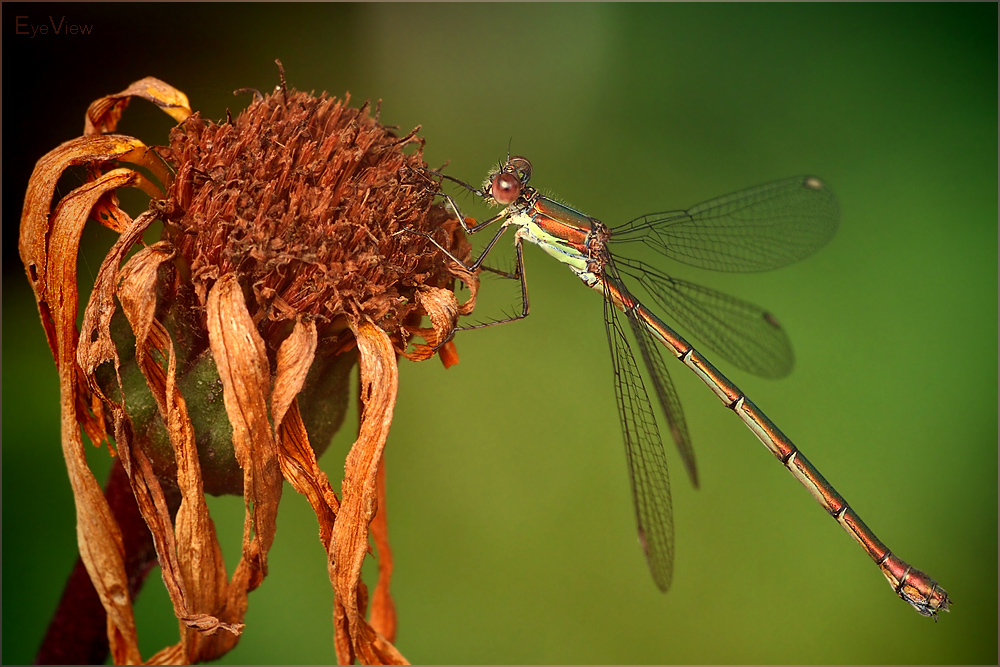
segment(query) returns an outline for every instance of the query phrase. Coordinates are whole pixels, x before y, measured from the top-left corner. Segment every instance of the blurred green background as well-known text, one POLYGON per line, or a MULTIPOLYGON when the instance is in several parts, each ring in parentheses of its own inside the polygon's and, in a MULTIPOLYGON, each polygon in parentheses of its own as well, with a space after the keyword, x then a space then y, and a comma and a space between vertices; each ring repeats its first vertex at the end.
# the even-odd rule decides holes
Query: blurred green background
MULTIPOLYGON (((278 82, 273 58, 283 59, 290 86, 383 101, 382 121, 408 130, 421 123, 428 162, 475 184, 508 149, 533 159, 536 186, 611 224, 800 172, 822 175, 840 197, 843 223, 832 243, 812 258, 781 271, 746 276, 677 269, 676 273, 766 306, 778 315, 793 341, 798 366, 785 381, 761 380, 716 362, 802 449, 893 551, 938 579, 956 603, 937 625, 897 599, 869 559, 694 376, 671 364, 696 447, 703 488, 692 490, 671 447, 677 546, 673 589, 665 596, 654 587, 637 542, 598 297, 534 247, 526 250, 533 314, 525 322, 459 335, 460 364, 446 371, 437 363, 401 363, 401 388, 387 453, 389 525, 396 563, 393 589, 399 615, 398 648, 416 663, 997 663, 997 4, 499 5, 5 5, 3 373, 3 662, 31 662, 76 555, 73 507, 59 448, 57 380, 15 246, 21 201, 33 162, 80 131, 87 103, 149 74, 175 84, 210 119, 246 106, 230 92, 243 86, 268 91, 278 82), (16 23, 38 24, 61 18, 95 27, 92 36, 18 35, 16 23)), ((332 662, 331 595, 309 506, 287 486, 268 578, 251 598, 244 637, 224 661, 236 663, 332 662)), ((177 639, 176 623, 155 571, 137 604, 144 657, 177 639)), ((153 144, 165 141, 170 119, 135 101, 120 128, 153 144)), ((230 497, 211 503, 231 569, 239 547, 242 502, 230 497)), ((477 317, 489 319, 517 307, 517 286, 486 278, 477 317)), ((354 425, 347 424, 322 462, 338 481, 354 425)), ((82 259, 82 274, 94 276, 101 254, 82 259)), ((463 197, 469 215, 489 213, 463 197)))

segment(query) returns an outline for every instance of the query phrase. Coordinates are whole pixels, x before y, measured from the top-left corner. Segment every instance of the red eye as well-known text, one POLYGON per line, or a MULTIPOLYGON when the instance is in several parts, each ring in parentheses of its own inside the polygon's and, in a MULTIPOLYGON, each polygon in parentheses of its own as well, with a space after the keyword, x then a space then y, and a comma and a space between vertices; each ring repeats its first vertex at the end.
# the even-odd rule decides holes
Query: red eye
POLYGON ((521 182, 513 173, 502 173, 496 177, 493 181, 491 189, 491 194, 498 204, 505 206, 514 202, 519 196, 521 192, 521 182))

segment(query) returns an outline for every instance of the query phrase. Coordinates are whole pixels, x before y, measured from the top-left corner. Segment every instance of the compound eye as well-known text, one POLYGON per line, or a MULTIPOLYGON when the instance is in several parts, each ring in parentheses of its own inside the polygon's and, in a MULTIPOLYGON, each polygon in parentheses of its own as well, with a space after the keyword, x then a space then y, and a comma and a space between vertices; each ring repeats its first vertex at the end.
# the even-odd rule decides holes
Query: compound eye
POLYGON ((522 184, 520 180, 513 174, 508 172, 499 174, 493 181, 491 191, 492 196, 498 204, 505 206, 514 202, 520 196, 522 184))

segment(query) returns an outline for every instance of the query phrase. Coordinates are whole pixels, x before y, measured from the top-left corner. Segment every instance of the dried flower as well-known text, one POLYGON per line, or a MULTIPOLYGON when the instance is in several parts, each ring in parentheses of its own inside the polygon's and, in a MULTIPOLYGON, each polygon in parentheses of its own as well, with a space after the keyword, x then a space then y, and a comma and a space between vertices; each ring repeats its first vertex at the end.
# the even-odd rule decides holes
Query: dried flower
POLYGON ((458 222, 432 201, 440 183, 424 169, 417 129, 400 139, 368 113, 333 98, 291 91, 283 84, 270 96, 259 95, 237 118, 214 124, 193 113, 184 94, 151 77, 90 105, 83 137, 64 143, 39 161, 29 183, 21 224, 20 251, 60 377, 63 451, 75 496, 80 556, 108 616, 108 638, 114 662, 140 662, 122 536, 116 517, 85 461, 81 431, 118 456, 152 540, 181 630, 181 641, 149 658, 150 662, 198 662, 217 658, 236 645, 247 606, 247 596, 265 577, 283 479, 308 498, 317 516, 335 598, 335 639, 340 662, 406 662, 392 644, 396 619, 388 592, 391 561, 385 529, 382 457, 397 391, 397 355, 425 360, 439 348, 446 366, 456 360, 452 343, 445 343, 460 314, 471 313, 478 281, 426 238, 405 230, 426 232, 458 259, 470 253, 458 222), (339 500, 316 460, 344 418, 350 368, 359 361, 363 411, 359 436, 348 457, 339 500), (246 505, 242 558, 228 579, 204 493, 242 493, 246 505), (79 332, 76 257, 85 222, 92 217, 120 235, 99 269, 79 332), (111 133, 131 97, 149 99, 179 121, 166 147, 151 149, 137 139, 111 133), (379 556, 379 578, 366 621, 368 595, 359 573, 368 548, 369 524, 379 556), (147 210, 133 219, 119 207, 116 192, 137 186, 152 198, 147 210), (73 164, 87 168, 87 181, 52 206, 57 180, 73 164), (161 240, 145 246, 142 236, 157 219, 164 224, 161 240), (471 297, 461 305, 452 291, 456 278, 470 287, 471 297), (408 347, 414 335, 426 342, 408 347))

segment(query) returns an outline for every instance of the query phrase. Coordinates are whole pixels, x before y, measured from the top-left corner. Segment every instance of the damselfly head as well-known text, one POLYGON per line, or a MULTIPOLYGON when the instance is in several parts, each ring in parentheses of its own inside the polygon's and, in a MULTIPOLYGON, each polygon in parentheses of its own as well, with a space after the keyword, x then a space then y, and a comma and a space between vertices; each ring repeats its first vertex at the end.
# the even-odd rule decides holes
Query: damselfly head
POLYGON ((487 180, 486 188, 490 196, 498 205, 505 206, 512 204, 520 197, 527 182, 530 178, 532 169, 530 161, 523 157, 515 156, 508 159, 499 169, 491 173, 487 180))

